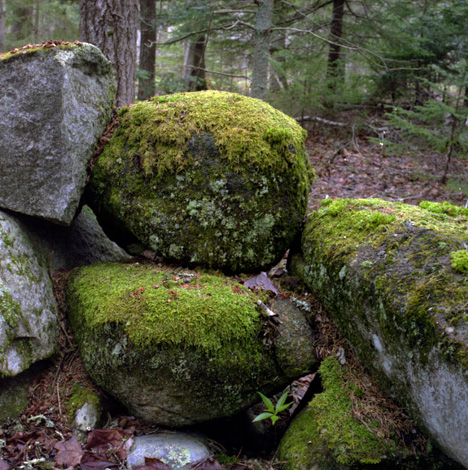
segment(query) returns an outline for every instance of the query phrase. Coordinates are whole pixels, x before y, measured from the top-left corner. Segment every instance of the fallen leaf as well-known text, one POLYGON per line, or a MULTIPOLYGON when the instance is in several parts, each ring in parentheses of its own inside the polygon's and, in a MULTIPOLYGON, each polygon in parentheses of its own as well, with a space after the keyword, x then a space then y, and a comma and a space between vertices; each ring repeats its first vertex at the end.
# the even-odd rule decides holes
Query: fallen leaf
POLYGON ((116 463, 104 460, 98 460, 94 454, 85 454, 80 465, 81 470, 102 470, 106 468, 119 466, 116 463))
POLYGON ((268 290, 276 294, 279 294, 276 288, 265 272, 261 272, 260 274, 244 282, 244 286, 245 286, 253 290, 255 289, 262 290, 268 290))
POLYGON ((68 467, 73 467, 79 465, 82 459, 84 453, 75 435, 67 441, 61 441, 56 443, 54 447, 58 452, 54 457, 54 461, 59 464, 68 467))
POLYGON ((6 460, 0 459, 0 470, 10 470, 11 467, 10 466, 7 462, 6 460))

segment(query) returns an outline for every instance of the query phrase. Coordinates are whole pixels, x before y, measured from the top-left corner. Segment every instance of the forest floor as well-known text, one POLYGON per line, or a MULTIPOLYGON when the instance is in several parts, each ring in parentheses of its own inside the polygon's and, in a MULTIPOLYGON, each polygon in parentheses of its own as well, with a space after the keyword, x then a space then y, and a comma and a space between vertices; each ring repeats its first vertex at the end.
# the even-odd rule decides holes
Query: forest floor
MULTIPOLYGON (((51 364, 34 382, 30 390, 28 407, 19 419, 13 420, 0 428, 0 470, 24 469, 29 470, 37 469, 98 470, 106 468, 125 468, 125 456, 129 440, 136 435, 159 432, 154 426, 147 426, 133 417, 117 413, 108 417, 102 431, 89 433, 87 445, 80 445, 73 436, 73 430, 67 420, 65 404, 76 383, 89 383, 66 320, 65 290, 67 273, 54 273, 54 284, 62 315, 59 353, 51 364)), ((306 143, 312 165, 316 171, 318 179, 314 184, 309 199, 310 210, 317 208, 321 199, 339 197, 359 198, 374 197, 417 204, 420 200, 441 201, 449 200, 458 205, 465 205, 467 197, 463 192, 451 189, 439 182, 445 163, 444 159, 420 151, 397 156, 387 156, 379 144, 372 143, 364 133, 354 136, 340 128, 329 127, 311 130, 306 143)), ((295 295, 307 302, 316 313, 315 334, 318 339, 317 354, 322 357, 345 349, 349 365, 357 370, 361 376, 365 374, 349 347, 326 317, 325 312, 310 293, 285 290, 279 278, 278 283, 281 294, 288 297, 295 295)), ((369 410, 379 408, 390 410, 380 416, 383 434, 397 430, 402 439, 415 431, 402 410, 383 397, 374 386, 367 383, 359 385, 369 391, 369 410)), ((273 458, 245 458, 240 447, 237 457, 229 464, 221 464, 213 459, 197 463, 197 470, 268 470, 280 468, 273 458)), ((455 160, 451 164, 449 174, 468 176, 468 160, 455 160)), ((300 400, 313 376, 296 383, 293 399, 300 400)), ((149 462, 142 470, 168 470, 161 462, 149 462)), ((424 448, 424 438, 418 434, 408 445, 424 448)), ((364 421, 376 417, 356 416, 364 421)))

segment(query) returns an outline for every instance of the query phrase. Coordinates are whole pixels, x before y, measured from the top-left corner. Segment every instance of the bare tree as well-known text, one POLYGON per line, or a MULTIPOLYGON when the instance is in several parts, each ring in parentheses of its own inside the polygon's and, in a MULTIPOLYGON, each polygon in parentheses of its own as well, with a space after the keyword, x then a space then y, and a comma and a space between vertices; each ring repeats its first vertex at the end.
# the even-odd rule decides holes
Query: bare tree
POLYGON ((0 0, 0 52, 3 52, 5 49, 5 23, 6 13, 4 0, 0 0))
POLYGON ((200 34, 196 39, 190 38, 187 42, 185 47, 184 66, 184 81, 186 82, 188 91, 199 91, 207 89, 206 82, 205 59, 205 53, 207 42, 207 34, 200 34))
POLYGON ((126 105, 135 102, 135 86, 137 50, 136 45, 138 17, 138 0, 80 0, 80 40, 91 43, 100 48, 113 65, 117 87, 115 102, 116 106, 126 105))
POLYGON ((252 71, 252 75, 251 96, 258 99, 266 100, 268 83, 268 67, 273 16, 274 0, 257 0, 258 8, 256 16, 253 60, 252 71))
POLYGON ((149 98, 155 94, 155 76, 156 54, 157 26, 156 28, 156 0, 140 0, 140 29, 141 33, 140 48, 140 55, 139 68, 144 74, 138 81, 138 99, 143 100, 149 98))
POLYGON ((333 10, 330 28, 331 41, 329 45, 328 63, 327 74, 327 78, 329 81, 329 86, 332 91, 336 90, 337 81, 343 79, 343 75, 344 69, 341 63, 341 47, 340 42, 343 35, 343 24, 345 0, 333 0, 333 10))

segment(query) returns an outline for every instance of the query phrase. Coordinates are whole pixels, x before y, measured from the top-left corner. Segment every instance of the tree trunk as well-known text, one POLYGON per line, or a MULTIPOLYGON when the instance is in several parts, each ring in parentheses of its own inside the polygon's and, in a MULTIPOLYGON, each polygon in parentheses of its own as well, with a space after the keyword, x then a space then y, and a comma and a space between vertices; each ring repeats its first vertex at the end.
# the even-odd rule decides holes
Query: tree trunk
POLYGON ((14 18, 13 23, 11 27, 11 35, 14 41, 22 41, 26 39, 30 34, 33 29, 33 17, 34 11, 33 7, 29 6, 16 6, 13 4, 11 8, 12 12, 12 17, 14 18))
POLYGON ((139 66, 140 70, 144 72, 144 76, 138 80, 138 100, 145 100, 155 95, 155 75, 156 53, 157 28, 156 25, 156 0, 140 0, 140 29, 141 33, 140 50, 140 57, 139 66))
POLYGON ((270 62, 269 75, 269 91, 271 95, 277 92, 281 89, 287 89, 288 85, 287 76, 282 67, 285 58, 280 55, 276 54, 278 52, 280 52, 286 49, 286 34, 282 30, 278 38, 272 42, 270 50, 270 57, 276 60, 277 67, 273 67, 270 62), (275 59, 275 54, 279 57, 275 59))
POLYGON ((337 83, 344 80, 344 69, 341 62, 341 48, 340 43, 343 33, 343 21, 345 0, 333 0, 333 11, 330 30, 330 40, 334 43, 329 45, 327 76, 329 87, 332 91, 335 91, 337 83))
POLYGON ((184 81, 186 81, 187 91, 199 91, 207 89, 205 66, 205 53, 207 42, 207 36, 204 34, 194 40, 190 40, 186 45, 184 60, 184 81))
POLYGON ((5 23, 6 13, 4 0, 0 0, 0 53, 5 51, 5 23))
POLYGON ((93 44, 100 48, 113 65, 117 87, 115 101, 117 107, 133 103, 135 99, 136 60, 137 52, 136 46, 138 15, 138 0, 80 0, 80 23, 79 32, 80 40, 93 44))
POLYGON ((256 16, 255 34, 253 58, 251 94, 252 97, 266 100, 267 96, 268 76, 268 67, 273 15, 274 0, 257 0, 259 5, 256 16))

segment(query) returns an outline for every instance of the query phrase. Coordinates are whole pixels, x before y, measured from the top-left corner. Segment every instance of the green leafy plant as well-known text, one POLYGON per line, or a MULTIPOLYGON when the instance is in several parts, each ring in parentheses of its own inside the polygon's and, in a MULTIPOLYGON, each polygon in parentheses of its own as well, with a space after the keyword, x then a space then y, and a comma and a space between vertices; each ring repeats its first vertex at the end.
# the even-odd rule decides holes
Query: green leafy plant
POLYGON ((275 406, 271 400, 260 392, 257 392, 262 399, 267 409, 267 411, 257 416, 253 421, 254 422, 266 419, 270 419, 274 425, 279 418, 280 420, 279 413, 287 409, 294 402, 286 403, 285 402, 288 395, 288 391, 285 391, 281 397, 280 397, 275 406))

